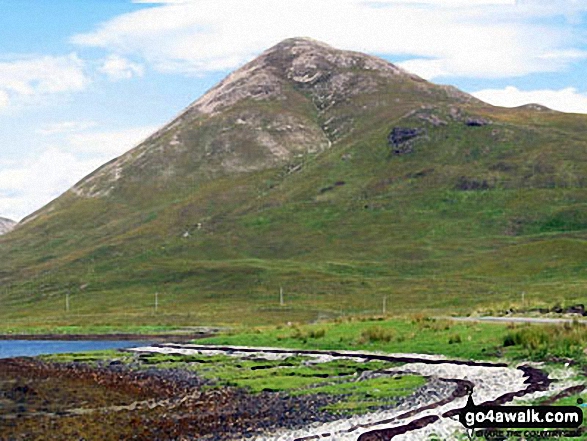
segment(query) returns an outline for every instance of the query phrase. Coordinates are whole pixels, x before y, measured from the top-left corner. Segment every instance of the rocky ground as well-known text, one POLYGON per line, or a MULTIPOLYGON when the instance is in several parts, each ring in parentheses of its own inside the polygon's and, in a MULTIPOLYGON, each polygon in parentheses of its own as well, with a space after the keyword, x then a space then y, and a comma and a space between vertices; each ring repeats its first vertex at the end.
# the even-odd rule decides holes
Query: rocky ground
POLYGON ((138 372, 117 364, 99 367, 91 367, 76 363, 56 364, 23 358, 0 360, 0 440, 127 440, 222 440, 250 438, 256 432, 281 428, 294 428, 328 419, 329 415, 318 410, 327 404, 327 398, 318 396, 290 397, 280 393, 264 393, 252 395, 241 389, 232 388, 210 389, 208 382, 187 371, 175 369, 170 370, 154 369, 138 372))
POLYGON ((465 406, 469 390, 473 389, 473 397, 476 404, 498 405, 532 401, 554 395, 569 387, 578 386, 571 381, 562 381, 552 378, 541 369, 525 364, 515 367, 500 363, 451 360, 441 356, 413 354, 385 354, 356 351, 325 351, 240 347, 163 344, 134 349, 140 352, 151 352, 167 354, 202 354, 213 355, 221 353, 237 357, 252 356, 272 358, 293 355, 314 356, 322 362, 335 359, 352 358, 365 361, 377 359, 403 364, 398 368, 386 370, 392 375, 394 371, 423 375, 430 380, 428 384, 393 408, 382 409, 367 414, 337 419, 294 429, 282 428, 272 433, 257 437, 256 441, 307 441, 314 440, 337 441, 377 441, 394 439, 404 441, 436 439, 455 440, 466 434, 458 419, 458 411, 465 406))
POLYGON ((16 226, 16 222, 12 221, 12 220, 1 217, 0 218, 0 235, 5 234, 11 231, 16 226))
POLYGON ((30 358, 0 359, 0 440, 217 440, 298 441, 323 439, 327 441, 418 440, 428 439, 432 435, 449 440, 464 432, 457 419, 459 409, 463 407, 471 387, 476 404, 506 404, 518 399, 527 400, 551 397, 570 387, 582 387, 568 381, 555 381, 540 369, 526 365, 512 367, 497 363, 470 362, 413 354, 383 354, 342 351, 296 351, 270 348, 218 347, 187 344, 160 344, 136 349, 131 363, 104 360, 91 364, 76 362, 55 363, 30 358), (377 409, 366 414, 342 417, 323 409, 337 398, 323 394, 291 396, 284 392, 266 391, 254 394, 237 387, 223 387, 189 369, 141 366, 141 362, 152 354, 171 354, 232 357, 268 360, 284 359, 293 355, 309 358, 313 364, 338 360, 383 360, 397 367, 375 371, 363 371, 354 381, 360 381, 382 375, 415 374, 427 378, 426 384, 391 407, 377 409))

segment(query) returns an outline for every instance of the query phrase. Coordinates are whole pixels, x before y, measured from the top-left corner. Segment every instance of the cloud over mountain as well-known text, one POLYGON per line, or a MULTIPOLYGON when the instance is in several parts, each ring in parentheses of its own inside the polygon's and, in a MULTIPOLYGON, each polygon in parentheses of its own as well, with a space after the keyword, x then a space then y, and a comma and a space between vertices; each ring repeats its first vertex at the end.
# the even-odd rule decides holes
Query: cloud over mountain
MULTIPOLYGON (((141 1, 155 6, 121 15, 103 23, 92 31, 73 36, 72 41, 81 46, 96 47, 141 58, 159 71, 197 74, 234 68, 277 41, 296 35, 307 35, 343 48, 399 56, 406 59, 404 67, 426 78, 457 76, 484 78, 517 76, 537 72, 557 71, 586 55, 577 50, 575 36, 548 21, 555 11, 540 2, 516 2, 508 0, 450 1, 428 0, 413 2, 387 0, 367 2, 357 0, 276 2, 269 0, 209 0, 187 1, 168 0, 164 1, 141 1)), ((555 14, 571 14, 577 8, 563 8, 555 14)))

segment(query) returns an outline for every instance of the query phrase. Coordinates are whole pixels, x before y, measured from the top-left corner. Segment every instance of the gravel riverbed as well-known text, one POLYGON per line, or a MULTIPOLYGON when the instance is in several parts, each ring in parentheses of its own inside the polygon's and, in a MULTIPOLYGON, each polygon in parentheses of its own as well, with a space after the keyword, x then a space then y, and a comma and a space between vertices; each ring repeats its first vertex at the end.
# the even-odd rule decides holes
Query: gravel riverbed
POLYGON ((465 406, 468 395, 462 390, 455 394, 459 382, 466 382, 473 387, 473 399, 477 404, 490 403, 504 403, 554 394, 573 384, 571 380, 552 382, 542 371, 526 365, 513 367, 500 363, 489 363, 446 359, 446 357, 414 354, 384 354, 359 351, 299 351, 271 348, 263 348, 165 344, 133 349, 140 352, 217 355, 222 354, 237 357, 253 356, 274 359, 297 355, 312 356, 318 363, 343 358, 350 358, 359 360, 378 359, 403 362, 401 371, 425 376, 431 379, 427 386, 405 400, 395 408, 321 423, 309 424, 300 429, 282 428, 272 433, 255 437, 257 441, 317 440, 348 441, 376 439, 390 439, 386 434, 384 438, 376 438, 395 428, 413 425, 410 429, 392 436, 396 440, 426 440, 432 435, 445 440, 456 439, 459 434, 464 434, 464 429, 454 411, 465 406), (418 420, 425 420, 426 424, 419 428, 418 420))
POLYGON ((425 440, 434 433, 439 439, 450 440, 465 432, 454 413, 465 405, 468 390, 472 387, 474 402, 506 402, 554 395, 575 384, 568 370, 556 371, 557 381, 552 381, 541 370, 531 366, 512 367, 498 363, 471 362, 414 354, 384 354, 359 351, 302 351, 272 348, 224 347, 168 343, 132 349, 135 361, 129 364, 104 361, 91 366, 84 363, 51 363, 32 358, 0 359, 0 439, 5 440, 122 440, 234 440, 253 439, 259 441, 323 440, 328 441, 368 441, 382 439, 407 440, 425 440), (303 356, 311 363, 322 363, 339 359, 362 361, 376 360, 394 362, 396 367, 377 372, 367 371, 360 374, 358 381, 382 375, 418 374, 427 378, 427 383, 409 396, 402 398, 393 406, 365 414, 345 417, 323 410, 333 399, 326 394, 292 395, 282 392, 263 392, 255 394, 233 387, 218 387, 189 369, 148 367, 140 364, 147 354, 226 355, 247 359, 282 360, 292 356, 303 356))

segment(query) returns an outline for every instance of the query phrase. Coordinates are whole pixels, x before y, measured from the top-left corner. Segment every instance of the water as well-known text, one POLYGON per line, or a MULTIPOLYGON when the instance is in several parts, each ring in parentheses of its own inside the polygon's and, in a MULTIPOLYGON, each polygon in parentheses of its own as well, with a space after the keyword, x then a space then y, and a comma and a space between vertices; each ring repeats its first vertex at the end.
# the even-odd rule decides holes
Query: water
POLYGON ((144 346, 149 343, 142 341, 81 341, 41 340, 0 340, 0 358, 7 358, 21 356, 33 356, 47 354, 82 352, 100 350, 132 348, 130 347, 144 346))

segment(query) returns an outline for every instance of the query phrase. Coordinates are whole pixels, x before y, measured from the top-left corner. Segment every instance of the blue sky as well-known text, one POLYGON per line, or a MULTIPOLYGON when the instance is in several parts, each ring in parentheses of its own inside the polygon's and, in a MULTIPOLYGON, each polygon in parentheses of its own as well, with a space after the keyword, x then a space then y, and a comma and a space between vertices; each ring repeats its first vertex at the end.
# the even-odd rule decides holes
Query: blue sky
POLYGON ((578 0, 137 0, 0 0, 0 205, 0 215, 18 220, 52 200, 101 164, 125 152, 170 119, 234 69, 284 38, 299 36, 312 37, 340 48, 376 54, 432 81, 454 85, 494 105, 513 106, 534 101, 562 111, 587 113, 587 2, 578 0))

